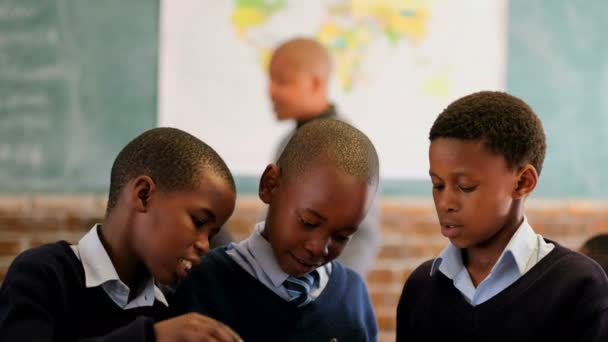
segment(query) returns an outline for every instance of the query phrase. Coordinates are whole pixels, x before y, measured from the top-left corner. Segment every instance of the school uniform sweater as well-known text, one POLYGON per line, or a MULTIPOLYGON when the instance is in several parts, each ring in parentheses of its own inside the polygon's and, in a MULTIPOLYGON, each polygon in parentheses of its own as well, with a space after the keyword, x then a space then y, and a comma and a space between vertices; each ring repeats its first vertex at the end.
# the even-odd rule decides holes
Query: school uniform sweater
POLYGON ((608 341, 608 279, 598 264, 582 255, 555 244, 555 248, 513 284, 487 301, 475 306, 470 305, 449 279, 439 271, 430 276, 432 260, 425 262, 412 273, 404 287, 397 310, 397 342, 442 340, 465 341, 547 341, 555 340, 572 341, 608 341))
POLYGON ((362 280, 355 272, 344 267, 338 262, 333 262, 331 275, 327 285, 321 294, 310 304, 299 308, 280 297, 248 273, 227 254, 225 248, 217 248, 201 259, 201 264, 193 268, 188 276, 178 284, 171 308, 178 314, 194 311, 207 315, 228 325, 233 329, 247 342, 264 341, 332 341, 377 341, 377 325, 366 288, 362 280))
POLYGON ((155 341, 153 324, 155 319, 166 317, 168 309, 165 305, 156 300, 152 306, 142 307, 124 310, 116 305, 101 287, 86 288, 83 266, 70 247, 69 243, 62 241, 45 245, 26 251, 18 256, 13 262, 0 289, 0 339, 8 341, 28 341, 49 340, 66 342, 82 340, 93 341, 155 341))

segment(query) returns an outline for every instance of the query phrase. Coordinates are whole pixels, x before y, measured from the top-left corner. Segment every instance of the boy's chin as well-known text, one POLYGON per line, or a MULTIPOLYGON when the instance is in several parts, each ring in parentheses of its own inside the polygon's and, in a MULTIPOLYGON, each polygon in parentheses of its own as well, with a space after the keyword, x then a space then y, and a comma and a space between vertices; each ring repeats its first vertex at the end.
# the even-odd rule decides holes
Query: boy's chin
POLYGON ((154 279, 155 282, 164 286, 168 286, 171 287, 176 285, 180 279, 180 276, 175 272, 169 272, 171 273, 154 274, 152 275, 154 279))

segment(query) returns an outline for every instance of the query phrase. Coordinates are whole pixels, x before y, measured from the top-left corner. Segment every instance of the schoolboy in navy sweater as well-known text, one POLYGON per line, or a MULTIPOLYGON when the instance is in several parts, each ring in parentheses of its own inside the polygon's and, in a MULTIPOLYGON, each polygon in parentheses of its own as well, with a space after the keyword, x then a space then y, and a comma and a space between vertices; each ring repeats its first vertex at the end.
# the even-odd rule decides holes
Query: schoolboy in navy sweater
POLYGON ((257 224, 250 238, 238 244, 214 250, 178 285, 175 296, 175 307, 179 313, 193 311, 205 314, 229 325, 246 341, 377 341, 377 325, 365 285, 358 274, 335 261, 363 219, 372 202, 378 183, 378 157, 372 143, 362 132, 341 121, 326 119, 307 123, 298 130, 284 149, 277 163, 268 165, 260 179, 259 198, 269 205, 265 221, 257 224), (306 286, 308 291, 300 292, 294 288, 293 281, 306 286))
POLYGON ((167 300, 156 283, 170 284, 183 277, 208 249, 208 239, 216 233, 231 214, 235 204, 235 186, 230 172, 220 157, 211 147, 185 132, 170 128, 156 128, 141 134, 124 147, 115 160, 112 169, 108 204, 104 225, 96 225, 75 245, 62 241, 41 246, 24 252, 14 260, 0 290, 0 338, 4 341, 155 341, 197 340, 238 341, 240 337, 222 323, 198 314, 183 315, 172 319, 159 321, 168 316, 167 300))
POLYGON ((431 128, 429 158, 434 201, 442 234, 451 241, 438 258, 424 263, 414 271, 405 284, 397 310, 397 341, 453 340, 458 341, 608 341, 608 280, 599 265, 583 255, 568 249, 535 233, 524 216, 524 201, 536 187, 545 155, 546 145, 542 123, 529 106, 520 99, 502 92, 485 91, 466 96, 449 105, 438 117, 431 128))

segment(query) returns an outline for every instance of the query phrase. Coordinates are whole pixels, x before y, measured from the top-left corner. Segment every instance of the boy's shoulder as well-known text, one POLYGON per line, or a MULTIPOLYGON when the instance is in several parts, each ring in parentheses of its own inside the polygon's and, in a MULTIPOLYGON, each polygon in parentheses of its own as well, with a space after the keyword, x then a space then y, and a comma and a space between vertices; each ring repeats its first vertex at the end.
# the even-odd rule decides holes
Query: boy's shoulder
POLYGON ((207 267, 220 268, 225 268, 233 266, 232 258, 227 253, 229 246, 221 246, 216 248, 215 248, 205 255, 201 257, 200 264, 195 267, 198 269, 203 269, 207 267))
POLYGON ((431 278, 431 274, 432 266, 436 259, 437 258, 433 258, 425 261, 415 268, 412 272, 408 278, 408 281, 414 282, 418 282, 428 280, 431 278))
POLYGON ((364 285, 365 283, 361 275, 352 269, 343 264, 338 260, 333 260, 331 263, 332 269, 331 276, 341 278, 347 283, 351 286, 354 285, 364 285))
POLYGON ((58 242, 44 244, 24 251, 17 256, 13 261, 13 265, 37 265, 50 267, 64 265, 79 265, 80 263, 74 252, 71 248, 69 243, 65 241, 56 241, 58 242))
POLYGON ((76 255, 72 250, 69 243, 65 241, 53 242, 29 249, 21 253, 15 258, 11 264, 4 280, 5 283, 17 282, 17 283, 40 282, 47 284, 62 284, 66 286, 69 284, 79 284, 84 283, 84 270, 82 265, 76 255))
POLYGON ((192 268, 187 278, 198 282, 206 280, 217 282, 225 281, 226 277, 232 278, 246 272, 228 255, 226 246, 221 246, 212 250, 200 259, 200 263, 192 268))
POLYGON ((554 249, 542 259, 536 266, 542 267, 544 266, 551 267, 553 272, 563 273, 562 276, 567 277, 581 277, 585 278, 590 276, 595 277, 599 277, 599 281, 606 277, 603 270, 599 264, 592 259, 578 252, 572 250, 554 241, 547 239, 544 240, 555 245, 554 249))
MULTIPOLYGON (((432 277, 431 272, 432 266, 435 259, 435 258, 427 260, 414 269, 408 277, 404 285, 403 291, 408 290, 408 292, 414 292, 418 291, 427 292, 426 290, 430 287, 434 277, 432 277)), ((436 272, 435 275, 436 277, 438 272, 436 272)))

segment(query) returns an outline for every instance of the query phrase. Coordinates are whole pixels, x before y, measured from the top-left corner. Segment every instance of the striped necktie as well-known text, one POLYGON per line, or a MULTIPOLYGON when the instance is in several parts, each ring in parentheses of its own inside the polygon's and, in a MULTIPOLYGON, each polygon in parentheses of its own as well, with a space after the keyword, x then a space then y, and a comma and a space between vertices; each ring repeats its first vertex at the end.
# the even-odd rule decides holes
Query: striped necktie
POLYGON ((313 286, 318 286, 319 282, 319 274, 317 270, 313 270, 313 271, 301 277, 291 276, 286 279, 283 284, 287 291, 290 296, 289 302, 293 303, 298 307, 302 307, 310 303, 312 299, 309 294, 310 291, 313 286))

